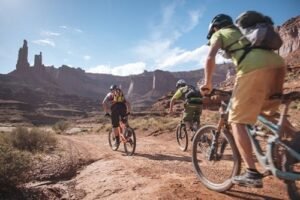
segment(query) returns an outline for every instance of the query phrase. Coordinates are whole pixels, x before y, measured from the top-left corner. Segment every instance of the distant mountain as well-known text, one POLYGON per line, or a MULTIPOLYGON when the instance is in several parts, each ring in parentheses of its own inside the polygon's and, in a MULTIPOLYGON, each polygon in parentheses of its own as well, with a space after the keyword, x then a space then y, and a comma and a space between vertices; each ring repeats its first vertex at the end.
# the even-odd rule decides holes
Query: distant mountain
MULTIPOLYGON (((161 97, 175 89, 175 84, 178 79, 184 79, 190 84, 194 85, 203 79, 204 73, 204 69, 182 72, 171 72, 159 70, 151 72, 146 71, 142 74, 127 76, 116 76, 105 74, 97 74, 87 73, 83 70, 79 68, 72 68, 65 65, 58 68, 51 66, 45 66, 42 61, 42 52, 34 56, 34 65, 30 66, 28 62, 28 50, 27 41, 24 40, 23 45, 19 50, 19 52, 16 64, 16 69, 7 75, 0 75, 0 110, 3 111, 0 115, 0 123, 13 120, 17 122, 20 121, 34 118, 38 124, 39 118, 44 119, 45 123, 52 117, 53 121, 58 120, 65 116, 83 116, 92 111, 100 111, 100 103, 108 91, 110 85, 115 84, 119 85, 123 90, 127 97, 132 103, 134 109, 139 110, 148 108, 161 97), (37 117, 27 117, 31 113, 35 113, 37 117), (17 119, 14 111, 20 111, 17 119)), ((292 66, 299 66, 298 62, 300 45, 298 36, 300 24, 300 16, 289 20, 280 27, 279 31, 283 39, 284 43, 279 53, 287 58, 287 63, 292 66)), ((224 64, 216 66, 216 72, 213 78, 214 84, 218 84, 231 76, 233 67, 229 64, 224 64)))

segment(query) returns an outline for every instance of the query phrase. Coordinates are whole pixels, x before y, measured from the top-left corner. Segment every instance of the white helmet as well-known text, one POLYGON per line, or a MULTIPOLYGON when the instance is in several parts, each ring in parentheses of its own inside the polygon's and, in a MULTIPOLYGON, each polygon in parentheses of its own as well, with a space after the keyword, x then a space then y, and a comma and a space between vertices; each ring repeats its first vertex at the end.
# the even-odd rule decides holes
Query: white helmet
POLYGON ((180 88, 181 87, 186 86, 186 84, 185 80, 181 79, 177 81, 176 85, 176 89, 180 88))

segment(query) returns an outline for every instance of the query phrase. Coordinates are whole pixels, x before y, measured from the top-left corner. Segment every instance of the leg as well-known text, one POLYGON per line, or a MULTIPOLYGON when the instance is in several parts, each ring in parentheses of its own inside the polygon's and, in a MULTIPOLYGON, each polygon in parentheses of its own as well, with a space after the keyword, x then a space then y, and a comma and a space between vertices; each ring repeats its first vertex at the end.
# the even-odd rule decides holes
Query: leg
POLYGON ((245 127, 245 125, 241 124, 232 123, 231 125, 234 138, 238 149, 244 162, 245 162, 246 167, 252 169, 256 169, 255 164, 255 162, 252 155, 252 147, 251 142, 247 134, 245 127))
POLYGON ((185 108, 183 112, 183 116, 182 120, 185 124, 187 128, 191 130, 193 118, 193 110, 189 105, 185 105, 185 108))
POLYGON ((120 132, 119 127, 119 118, 118 105, 113 105, 111 109, 111 115, 112 125, 114 133, 116 139, 115 143, 116 141, 115 145, 119 145, 120 141, 119 132, 120 132))

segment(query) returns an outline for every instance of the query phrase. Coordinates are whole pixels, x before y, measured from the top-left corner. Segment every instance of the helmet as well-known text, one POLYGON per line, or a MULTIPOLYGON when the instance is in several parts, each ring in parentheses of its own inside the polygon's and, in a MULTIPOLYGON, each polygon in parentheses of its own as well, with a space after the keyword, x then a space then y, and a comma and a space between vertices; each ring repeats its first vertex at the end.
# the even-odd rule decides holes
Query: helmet
POLYGON ((209 25, 208 30, 207 40, 208 38, 209 40, 214 32, 213 28, 215 27, 220 28, 230 25, 234 24, 233 23, 233 21, 231 17, 225 14, 219 14, 215 16, 209 25))
POLYGON ((110 88, 110 90, 114 90, 118 88, 117 85, 111 85, 110 88))
POLYGON ((177 81, 176 86, 177 89, 181 87, 186 86, 186 84, 185 80, 181 79, 177 81))

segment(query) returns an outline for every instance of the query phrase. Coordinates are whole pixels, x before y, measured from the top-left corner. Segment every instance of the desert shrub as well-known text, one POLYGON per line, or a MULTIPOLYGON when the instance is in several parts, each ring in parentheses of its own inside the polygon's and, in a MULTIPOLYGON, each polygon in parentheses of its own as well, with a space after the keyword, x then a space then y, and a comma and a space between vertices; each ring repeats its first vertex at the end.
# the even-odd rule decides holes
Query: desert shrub
POLYGON ((171 131, 175 129, 180 120, 179 118, 169 117, 147 117, 143 118, 137 118, 131 121, 130 123, 132 127, 139 129, 145 130, 152 129, 160 131, 164 131, 166 130, 171 131))
POLYGON ((52 148, 56 145, 57 141, 54 135, 50 133, 46 132, 41 129, 35 128, 29 130, 26 128, 21 127, 17 127, 10 135, 11 141, 13 146, 17 148, 17 149, 31 151, 29 152, 41 151, 48 150, 46 149, 52 148))
POLYGON ((30 157, 28 153, 19 151, 8 144, 4 143, 3 144, 3 139, 1 143, 0 141, 0 194, 6 192, 12 188, 16 188, 19 184, 23 183, 27 180, 26 175, 26 173, 30 166, 30 157))
POLYGON ((55 132, 61 134, 59 133, 63 133, 69 126, 69 124, 67 122, 63 121, 58 121, 58 122, 54 124, 52 128, 55 132))

